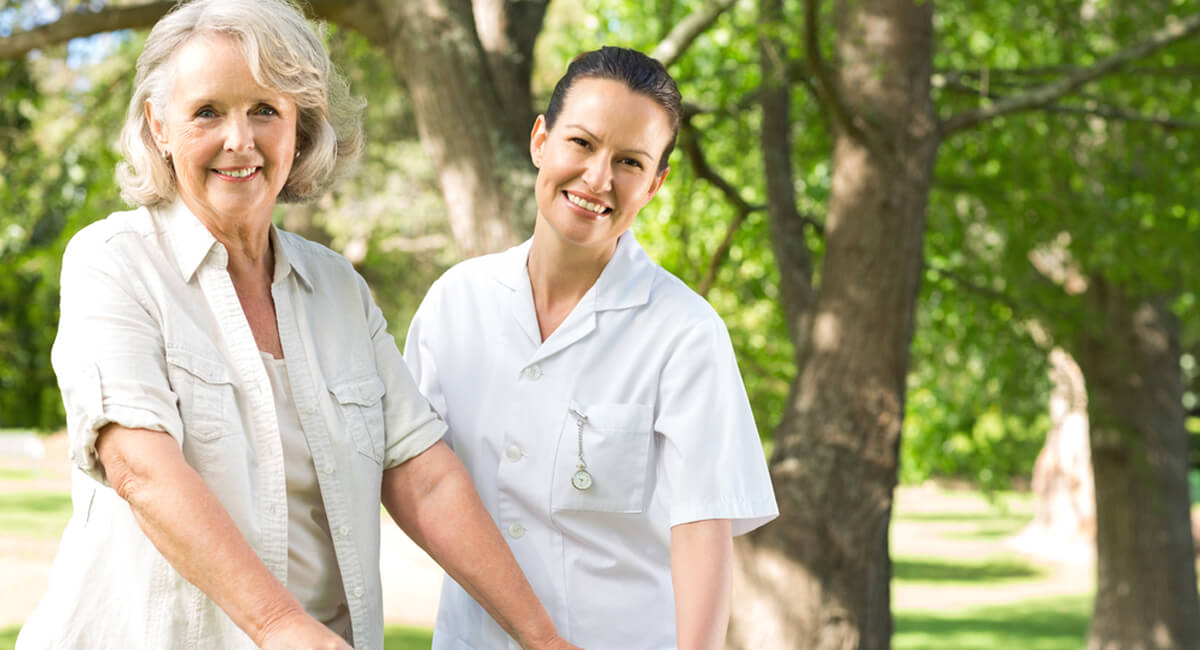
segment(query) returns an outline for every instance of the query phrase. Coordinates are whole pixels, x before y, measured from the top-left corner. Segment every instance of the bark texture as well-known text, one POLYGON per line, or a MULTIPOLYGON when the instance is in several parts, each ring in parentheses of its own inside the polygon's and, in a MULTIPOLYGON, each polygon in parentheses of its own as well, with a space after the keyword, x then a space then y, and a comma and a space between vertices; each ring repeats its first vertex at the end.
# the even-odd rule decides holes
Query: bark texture
POLYGON ((1180 349, 1178 324, 1163 300, 1136 298, 1103 281, 1096 281, 1084 297, 1094 312, 1091 327, 1079 334, 1076 356, 1087 378, 1097 513, 1097 592, 1087 646, 1088 650, 1179 650, 1200 648, 1200 612, 1186 478, 1187 434, 1182 403, 1183 382, 1179 365, 1180 349))
POLYGON ((1082 371, 1072 356, 1061 348, 1054 348, 1050 354, 1052 388, 1049 407, 1051 424, 1046 441, 1035 463, 1032 480, 1034 499, 1034 519, 1013 541, 1022 551, 1056 561, 1088 562, 1094 559, 1094 539, 1096 522, 1094 484, 1090 453, 1087 390, 1082 371))
MULTIPOLYGON (((939 138, 928 87, 932 61, 932 3, 901 0, 840 1, 836 14, 836 65, 826 71, 831 82, 821 90, 835 121, 832 189, 825 228, 825 255, 812 309, 804 308, 805 291, 780 287, 785 308, 796 320, 797 375, 779 428, 770 465, 781 513, 780 520, 757 532, 738 547, 739 570, 735 585, 739 618, 763 617, 755 630, 736 624, 735 648, 871 649, 889 647, 892 629, 889 587, 891 573, 887 536, 895 484, 906 378, 922 261, 924 218, 939 138)), ((795 240, 775 245, 782 274, 802 277, 802 256, 794 255, 795 240)), ((792 224, 771 224, 787 232, 792 224)))
POLYGON ((503 106, 477 33, 470 0, 448 0, 436 3, 417 2, 381 3, 379 18, 391 36, 379 44, 387 54, 399 81, 407 86, 417 120, 419 137, 435 168, 446 205, 452 233, 464 258, 500 250, 516 243, 517 235, 511 220, 532 221, 533 215, 527 215, 533 175, 526 147, 515 143, 498 107, 503 106))

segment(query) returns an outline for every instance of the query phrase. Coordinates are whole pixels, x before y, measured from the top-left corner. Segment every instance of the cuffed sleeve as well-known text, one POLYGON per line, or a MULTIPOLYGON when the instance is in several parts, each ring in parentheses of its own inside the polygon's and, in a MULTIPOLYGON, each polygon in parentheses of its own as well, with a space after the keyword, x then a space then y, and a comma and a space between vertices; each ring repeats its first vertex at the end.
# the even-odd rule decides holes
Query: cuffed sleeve
MULTIPOLYGON (((366 299, 369 308, 368 325, 375 350, 377 371, 385 386, 383 401, 385 436, 385 447, 383 465, 385 470, 396 466, 423 452, 441 439, 447 429, 439 415, 422 395, 392 335, 388 332, 385 317, 368 294, 366 299)), ((366 285, 362 282, 362 290, 366 292, 366 285)))
POLYGON ((64 256, 61 285, 59 329, 52 350, 52 362, 65 403, 72 463, 93 478, 107 485, 104 470, 96 454, 95 445, 100 429, 110 423, 166 432, 182 443, 182 426, 175 397, 167 378, 160 327, 138 296, 136 280, 129 276, 109 254, 95 229, 84 230, 70 243, 64 256))

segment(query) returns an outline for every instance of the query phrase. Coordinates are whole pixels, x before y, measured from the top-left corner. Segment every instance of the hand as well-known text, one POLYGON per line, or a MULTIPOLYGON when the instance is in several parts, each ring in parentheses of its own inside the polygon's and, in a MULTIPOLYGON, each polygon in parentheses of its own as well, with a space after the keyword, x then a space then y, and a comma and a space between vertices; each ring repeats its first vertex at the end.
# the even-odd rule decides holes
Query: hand
POLYGON ((305 613, 302 612, 287 619, 282 620, 265 634, 261 646, 262 650, 353 650, 345 640, 305 613))

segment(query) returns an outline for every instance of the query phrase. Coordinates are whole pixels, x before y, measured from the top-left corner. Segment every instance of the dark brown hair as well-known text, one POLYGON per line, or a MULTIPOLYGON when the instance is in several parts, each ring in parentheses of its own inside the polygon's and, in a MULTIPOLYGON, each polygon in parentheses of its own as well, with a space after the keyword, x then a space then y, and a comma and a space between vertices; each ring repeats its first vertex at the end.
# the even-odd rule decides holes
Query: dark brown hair
POLYGON ((635 50, 617 47, 605 46, 597 50, 586 52, 573 59, 562 78, 557 82, 544 115, 547 130, 552 129, 568 94, 575 81, 588 78, 607 79, 621 82, 630 90, 650 98, 665 110, 669 118, 671 129, 671 137, 660 158, 657 173, 662 173, 674 148, 680 126, 682 107, 681 95, 674 80, 659 61, 635 50))

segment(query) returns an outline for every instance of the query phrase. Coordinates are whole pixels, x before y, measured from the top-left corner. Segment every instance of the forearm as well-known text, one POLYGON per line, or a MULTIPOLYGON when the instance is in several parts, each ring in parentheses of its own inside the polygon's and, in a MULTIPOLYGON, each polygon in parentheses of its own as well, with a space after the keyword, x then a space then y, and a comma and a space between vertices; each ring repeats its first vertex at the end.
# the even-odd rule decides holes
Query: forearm
POLYGON ((729 616, 732 575, 732 539, 730 522, 726 519, 713 519, 678 525, 671 529, 670 546, 671 568, 675 600, 677 639, 679 650, 717 649, 724 646, 729 616))
POLYGON ((415 458, 384 472, 382 502, 400 527, 437 562, 524 648, 554 647, 561 643, 549 616, 536 596, 490 516, 482 504, 465 468, 446 444, 438 443, 415 458))
POLYGON ((277 630, 307 616, 299 603, 267 569, 244 538, 223 506, 200 476, 185 460, 175 441, 168 434, 109 425, 101 434, 97 448, 109 479, 117 491, 128 503, 141 529, 173 568, 212 599, 260 647, 277 630))

